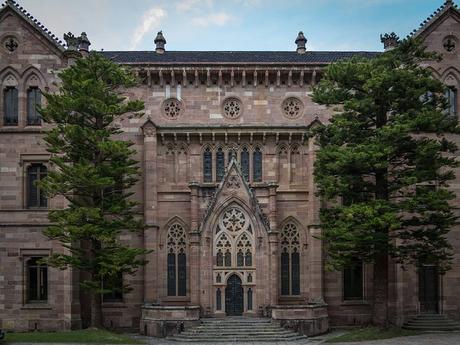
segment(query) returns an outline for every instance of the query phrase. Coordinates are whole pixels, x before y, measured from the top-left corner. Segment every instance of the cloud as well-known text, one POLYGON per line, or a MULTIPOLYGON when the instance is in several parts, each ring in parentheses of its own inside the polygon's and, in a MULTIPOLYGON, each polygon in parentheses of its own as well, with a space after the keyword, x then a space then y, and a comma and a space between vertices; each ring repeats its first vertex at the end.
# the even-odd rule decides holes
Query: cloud
POLYGON ((155 27, 159 28, 159 26, 162 22, 162 20, 166 17, 167 13, 163 8, 159 7, 152 7, 144 13, 142 17, 141 22, 136 28, 132 37, 130 50, 136 48, 137 46, 143 38, 151 29, 155 27))
POLYGON ((206 16, 196 17, 192 18, 192 24, 196 26, 205 27, 213 25, 222 26, 227 24, 232 18, 231 16, 225 13, 221 12, 222 13, 210 13, 210 14, 206 16))
POLYGON ((179 11, 184 12, 188 11, 194 7, 200 4, 200 0, 180 0, 176 5, 176 9, 179 11))

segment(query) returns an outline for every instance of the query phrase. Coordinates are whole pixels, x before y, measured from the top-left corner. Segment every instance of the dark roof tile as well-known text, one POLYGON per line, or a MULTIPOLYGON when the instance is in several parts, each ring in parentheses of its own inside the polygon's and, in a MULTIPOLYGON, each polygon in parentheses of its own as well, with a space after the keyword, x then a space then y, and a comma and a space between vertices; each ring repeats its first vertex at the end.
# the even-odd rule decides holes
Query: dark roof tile
POLYGON ((107 58, 111 59, 115 62, 122 63, 171 64, 182 64, 223 63, 230 64, 247 63, 262 64, 266 63, 273 64, 292 63, 296 64, 309 63, 325 64, 353 57, 361 57, 372 58, 381 53, 373 52, 357 51, 353 52, 347 51, 308 51, 304 54, 298 54, 297 52, 283 51, 167 51, 162 54, 158 54, 153 51, 103 51, 102 54, 107 58))

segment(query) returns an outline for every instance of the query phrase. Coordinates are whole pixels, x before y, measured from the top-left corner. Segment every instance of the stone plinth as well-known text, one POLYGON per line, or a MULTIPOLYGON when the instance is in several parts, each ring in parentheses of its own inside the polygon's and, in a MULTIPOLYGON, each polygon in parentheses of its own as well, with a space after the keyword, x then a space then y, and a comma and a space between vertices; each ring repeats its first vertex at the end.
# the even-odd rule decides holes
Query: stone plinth
POLYGON ((177 334, 188 328, 200 324, 200 306, 161 306, 145 305, 142 309, 141 327, 140 328, 141 333, 145 335, 159 337, 165 337, 173 334, 177 334))
POLYGON ((318 335, 327 332, 329 328, 329 323, 328 319, 327 306, 326 304, 303 304, 301 305, 279 305, 273 306, 271 311, 273 322, 282 326, 285 328, 294 330, 301 334, 309 336, 318 335))

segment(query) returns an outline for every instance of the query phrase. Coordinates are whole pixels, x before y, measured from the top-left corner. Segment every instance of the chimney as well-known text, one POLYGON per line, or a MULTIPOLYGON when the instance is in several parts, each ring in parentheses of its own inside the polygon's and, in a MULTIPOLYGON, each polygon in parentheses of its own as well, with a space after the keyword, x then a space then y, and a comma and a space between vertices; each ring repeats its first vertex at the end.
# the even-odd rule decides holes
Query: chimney
POLYGON ((302 31, 300 31, 295 41, 295 42, 297 45, 297 53, 300 54, 304 54, 306 51, 306 46, 307 40, 304 35, 302 31))
POLYGON ((399 43, 399 37, 393 32, 389 34, 387 33, 384 35, 381 34, 380 37, 381 43, 385 44, 384 45, 384 50, 387 51, 391 50, 397 47, 399 43))
POLYGON ((80 53, 85 56, 89 53, 89 47, 91 43, 90 42, 88 39, 87 34, 84 32, 82 32, 80 37, 79 44, 78 48, 80 53))
POLYGON ((157 34, 156 38, 154 40, 155 46, 156 44, 156 48, 155 50, 157 54, 162 54, 165 52, 165 48, 164 47, 166 43, 166 41, 162 33, 162 31, 159 31, 157 34))

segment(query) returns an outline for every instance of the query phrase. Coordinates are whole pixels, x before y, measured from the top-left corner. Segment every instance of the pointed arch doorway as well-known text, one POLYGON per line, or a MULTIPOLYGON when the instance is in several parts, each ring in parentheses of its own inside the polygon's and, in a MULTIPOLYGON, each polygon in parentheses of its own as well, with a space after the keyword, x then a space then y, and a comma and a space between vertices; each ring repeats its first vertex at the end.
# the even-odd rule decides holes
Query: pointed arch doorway
POLYGON ((227 316, 241 316, 243 313, 244 304, 243 301, 243 291, 242 282, 238 275, 234 274, 228 278, 227 285, 225 289, 225 311, 227 316))

